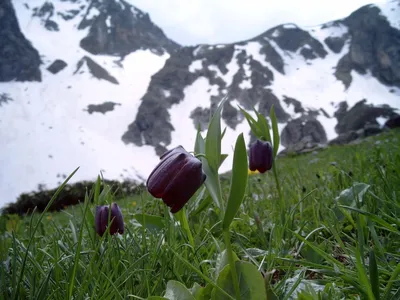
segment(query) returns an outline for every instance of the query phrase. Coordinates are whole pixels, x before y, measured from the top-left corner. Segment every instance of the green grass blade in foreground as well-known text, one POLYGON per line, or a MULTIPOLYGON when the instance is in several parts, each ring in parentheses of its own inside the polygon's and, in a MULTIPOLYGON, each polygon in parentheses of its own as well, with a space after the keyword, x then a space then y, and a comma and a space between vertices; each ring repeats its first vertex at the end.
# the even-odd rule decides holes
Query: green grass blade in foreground
MULTIPOLYGON (((82 219, 82 223, 80 229, 78 244, 77 244, 74 262, 73 270, 71 275, 68 293, 68 298, 71 299, 73 298, 73 291, 77 269, 77 267, 79 263, 81 246, 82 244, 83 234, 86 217, 90 201, 86 193, 85 198, 85 206, 83 215, 82 219)), ((97 185, 99 185, 99 181, 97 181, 97 185)))
POLYGON ((27 258, 28 257, 29 249, 31 245, 35 234, 44 216, 51 206, 59 194, 61 192, 68 182, 74 175, 78 170, 79 168, 78 166, 65 180, 62 184, 57 190, 54 194, 41 214, 32 233, 31 234, 26 251, 24 256, 20 273, 17 284, 14 286, 12 299, 17 299, 18 291, 21 284, 22 279, 24 272, 25 267, 27 258))
POLYGON ((225 102, 228 98, 226 96, 221 102, 214 114, 209 124, 206 137, 205 144, 205 153, 210 167, 214 172, 218 172, 219 164, 220 166, 221 146, 221 111, 225 102))
POLYGON ((243 133, 238 136, 235 147, 234 152, 231 183, 227 206, 224 217, 223 222, 223 229, 228 230, 230 225, 240 206, 243 200, 245 193, 247 185, 248 177, 248 165, 246 148, 243 133))

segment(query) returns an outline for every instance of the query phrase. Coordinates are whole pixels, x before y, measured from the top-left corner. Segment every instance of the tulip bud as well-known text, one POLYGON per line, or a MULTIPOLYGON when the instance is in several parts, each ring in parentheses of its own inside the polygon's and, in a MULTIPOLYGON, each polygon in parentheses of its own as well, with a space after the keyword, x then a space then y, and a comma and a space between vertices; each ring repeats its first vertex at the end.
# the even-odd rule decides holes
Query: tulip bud
MULTIPOLYGON (((116 203, 112 203, 111 208, 111 214, 110 219, 111 225, 110 230, 110 234, 113 235, 117 233, 124 234, 124 224, 123 217, 121 211, 119 207, 116 203)), ((108 224, 109 206, 105 205, 96 207, 95 223, 95 228, 97 233, 101 236, 105 233, 108 224)))
POLYGON ((150 194, 156 198, 161 198, 167 206, 171 207, 171 213, 177 213, 189 200, 204 182, 206 179, 206 175, 203 171, 201 161, 187 152, 182 146, 179 146, 169 151, 168 151, 161 156, 161 161, 150 174, 147 181, 147 188, 150 194))
POLYGON ((257 139, 257 141, 251 145, 249 153, 249 168, 252 172, 257 170, 261 173, 264 173, 272 168, 273 160, 273 150, 270 142, 266 141, 261 141, 257 139))

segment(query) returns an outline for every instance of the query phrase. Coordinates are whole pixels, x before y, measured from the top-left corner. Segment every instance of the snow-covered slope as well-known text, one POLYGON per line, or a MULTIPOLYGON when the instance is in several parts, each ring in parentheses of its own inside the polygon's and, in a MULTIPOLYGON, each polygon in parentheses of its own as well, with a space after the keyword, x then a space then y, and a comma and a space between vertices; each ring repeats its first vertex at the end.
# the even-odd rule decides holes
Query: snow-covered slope
MULTIPOLYGON (((350 63, 344 71, 338 64, 354 46, 349 23, 336 21, 304 30, 290 24, 276 27, 251 40, 229 45, 200 45, 196 47, 182 47, 171 41, 141 12, 122 0, 109 1, 118 6, 112 8, 102 5, 100 1, 74 0, 51 0, 44 8, 45 0, 31 0, 26 4, 18 0, 13 2, 21 31, 41 56, 41 81, 23 82, 18 81, 0 82, 0 93, 6 101, 0 101, 0 205, 14 201, 22 193, 37 190, 39 183, 53 189, 79 165, 79 170, 70 182, 93 179, 102 171, 106 179, 129 179, 144 181, 158 161, 158 154, 168 148, 183 145, 188 151, 193 149, 197 122, 207 123, 209 114, 229 90, 232 96, 224 110, 223 121, 227 129, 223 142, 223 152, 231 154, 238 133, 245 132, 246 142, 250 141, 249 127, 237 110, 237 105, 250 109, 253 104, 265 114, 273 103, 276 107, 281 131, 291 120, 316 112, 329 140, 337 137, 335 112, 340 102, 346 101, 350 107, 363 98, 375 105, 387 104, 400 110, 400 85, 384 85, 375 68, 366 66, 362 73, 350 63), (124 29, 117 19, 122 15, 127 18, 132 27, 144 32, 151 31, 149 35, 133 45, 132 29, 124 29), (67 65, 54 74, 47 69, 58 58, 67 65), (298 100, 303 108, 299 111, 287 98, 298 100)), ((390 1, 378 6, 393 28, 399 28, 400 8, 398 1, 390 1)), ((230 169, 232 154, 221 167, 222 172, 230 169)))

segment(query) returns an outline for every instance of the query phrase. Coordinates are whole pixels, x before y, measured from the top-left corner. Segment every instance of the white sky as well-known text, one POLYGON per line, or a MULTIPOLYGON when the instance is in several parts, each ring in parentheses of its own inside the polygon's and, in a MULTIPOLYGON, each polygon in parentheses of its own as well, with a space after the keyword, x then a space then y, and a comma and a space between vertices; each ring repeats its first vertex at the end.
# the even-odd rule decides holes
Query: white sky
POLYGON ((183 45, 191 45, 203 43, 213 44, 234 42, 251 38, 265 31, 274 26, 284 23, 295 23, 301 27, 313 26, 347 16, 352 12, 362 6, 367 4, 385 2, 385 0, 287 0, 168 0, 129 0, 133 5, 149 14, 152 21, 160 27, 168 37, 183 45))

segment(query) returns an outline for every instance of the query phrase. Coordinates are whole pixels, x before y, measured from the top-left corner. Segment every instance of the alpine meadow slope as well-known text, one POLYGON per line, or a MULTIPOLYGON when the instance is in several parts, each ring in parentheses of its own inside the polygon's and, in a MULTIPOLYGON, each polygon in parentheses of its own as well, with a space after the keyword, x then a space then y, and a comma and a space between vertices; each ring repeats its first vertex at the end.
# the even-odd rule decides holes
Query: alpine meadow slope
POLYGON ((282 137, 281 151, 305 141, 313 145, 324 144, 351 130, 360 130, 366 124, 382 127, 386 121, 399 113, 400 101, 400 1, 388 1, 384 4, 364 6, 346 18, 309 28, 300 28, 294 24, 284 24, 268 30, 256 37, 233 44, 182 46, 171 40, 153 23, 148 15, 133 6, 134 1, 112 0, 107 2, 82 0, 32 0, 28 2, 6 0, 0 4, 0 41, 11 41, 7 43, 0 42, 0 150, 0 206, 15 201, 20 194, 37 190, 39 185, 54 188, 79 165, 80 169, 70 181, 93 180, 101 172, 106 179, 144 181, 159 160, 159 154, 180 144, 189 151, 193 150, 195 134, 198 126, 205 131, 210 115, 224 96, 229 95, 222 114, 223 126, 227 128, 222 150, 230 155, 221 167, 222 172, 229 170, 232 164, 232 151, 237 135, 243 131, 247 144, 251 140, 249 128, 237 105, 251 112, 253 107, 266 115, 274 104, 282 137), (353 107, 367 109, 366 119, 344 128, 340 123, 344 114, 351 112, 353 107))

